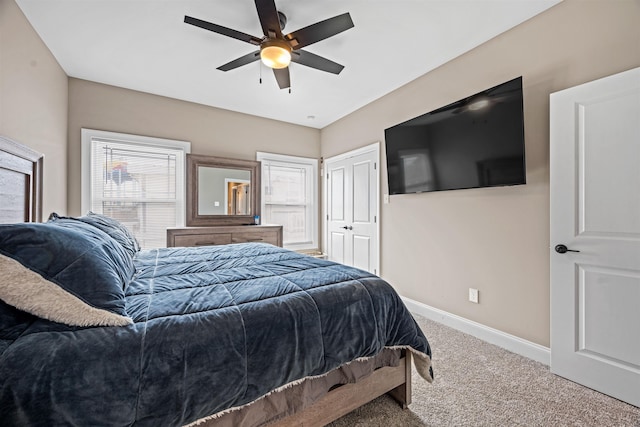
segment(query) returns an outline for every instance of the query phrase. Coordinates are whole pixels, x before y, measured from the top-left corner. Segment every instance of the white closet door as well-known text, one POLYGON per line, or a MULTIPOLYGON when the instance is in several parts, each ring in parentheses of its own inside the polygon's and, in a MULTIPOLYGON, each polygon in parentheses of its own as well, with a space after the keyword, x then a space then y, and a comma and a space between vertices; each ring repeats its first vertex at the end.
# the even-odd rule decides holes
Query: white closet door
POLYGON ((328 159, 326 163, 327 189, 327 252, 330 259, 348 265, 363 269, 378 274, 378 226, 377 222, 378 200, 378 151, 370 151, 333 160, 328 159))

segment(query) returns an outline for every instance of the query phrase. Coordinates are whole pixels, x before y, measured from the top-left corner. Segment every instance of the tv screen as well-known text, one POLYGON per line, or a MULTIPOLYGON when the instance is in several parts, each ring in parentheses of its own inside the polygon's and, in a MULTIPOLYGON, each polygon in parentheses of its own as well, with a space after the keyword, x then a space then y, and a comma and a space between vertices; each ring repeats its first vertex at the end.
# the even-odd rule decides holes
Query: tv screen
POLYGON ((522 77, 514 79, 412 119, 385 130, 385 140, 389 194, 400 194, 485 187, 526 184, 523 112, 522 77))

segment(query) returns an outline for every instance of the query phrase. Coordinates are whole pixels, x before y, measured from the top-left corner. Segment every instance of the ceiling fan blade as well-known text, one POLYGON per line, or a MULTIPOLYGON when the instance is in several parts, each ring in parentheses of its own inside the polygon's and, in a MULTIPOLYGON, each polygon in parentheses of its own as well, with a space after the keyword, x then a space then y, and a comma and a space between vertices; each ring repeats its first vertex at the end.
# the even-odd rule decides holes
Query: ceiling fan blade
POLYGON ((292 51, 292 61, 315 69, 335 74, 339 74, 343 70, 344 66, 320 56, 303 50, 292 51))
POLYGON ((256 61, 260 59, 260 51, 256 51, 243 56, 242 56, 219 67, 216 69, 223 71, 228 71, 256 61))
POLYGON ((284 67, 286 68, 277 69, 273 69, 274 74, 279 85, 280 89, 285 89, 290 87, 290 78, 289 67, 284 67))
POLYGON ((255 45, 261 45, 262 39, 258 38, 242 32, 225 27, 212 23, 188 16, 185 16, 184 21, 185 23, 199 27, 213 32, 246 42, 255 45))
POLYGON ((285 39, 290 42, 292 49, 296 50, 325 39, 333 36, 355 26, 348 12, 343 14, 316 23, 293 32, 286 35, 285 39))
POLYGON ((255 0, 255 3, 264 35, 270 38, 275 38, 282 39, 282 33, 279 18, 274 0, 255 0))

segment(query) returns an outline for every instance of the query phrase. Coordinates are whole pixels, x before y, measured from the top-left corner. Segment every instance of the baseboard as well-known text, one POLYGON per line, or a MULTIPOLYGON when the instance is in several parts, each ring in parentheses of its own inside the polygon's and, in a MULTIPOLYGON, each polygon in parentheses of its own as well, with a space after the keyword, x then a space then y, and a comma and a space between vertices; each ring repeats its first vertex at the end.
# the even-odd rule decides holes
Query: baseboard
POLYGON ((503 348, 512 352, 534 360, 549 366, 550 362, 550 349, 515 336, 481 324, 405 297, 401 297, 408 309, 413 312, 426 318, 440 323, 452 328, 476 337, 485 341, 503 348))

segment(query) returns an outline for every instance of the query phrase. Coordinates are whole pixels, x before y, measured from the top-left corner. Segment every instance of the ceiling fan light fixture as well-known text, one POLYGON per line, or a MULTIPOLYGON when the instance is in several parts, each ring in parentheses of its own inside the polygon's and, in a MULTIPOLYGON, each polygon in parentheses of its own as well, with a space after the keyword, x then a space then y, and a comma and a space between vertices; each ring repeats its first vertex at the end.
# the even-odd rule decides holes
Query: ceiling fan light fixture
POLYGON ((286 42, 279 40, 270 40, 265 42, 261 45, 260 56, 263 63, 267 66, 274 69, 280 69, 288 67, 291 61, 291 48, 286 42))

